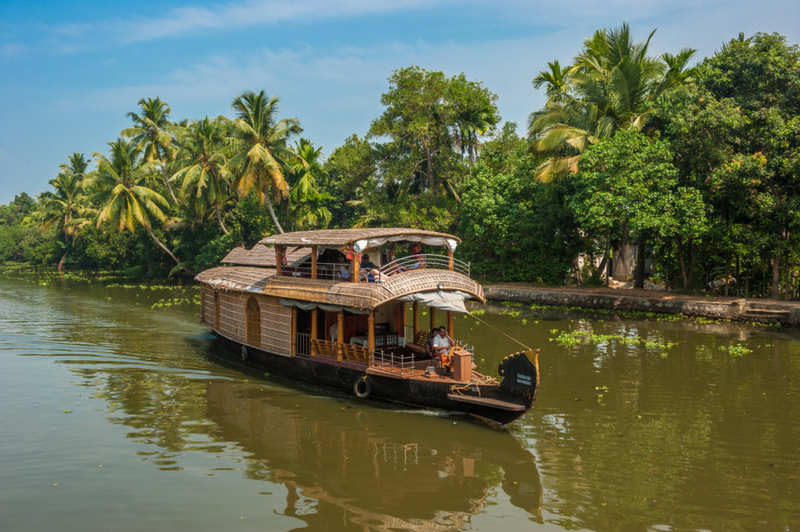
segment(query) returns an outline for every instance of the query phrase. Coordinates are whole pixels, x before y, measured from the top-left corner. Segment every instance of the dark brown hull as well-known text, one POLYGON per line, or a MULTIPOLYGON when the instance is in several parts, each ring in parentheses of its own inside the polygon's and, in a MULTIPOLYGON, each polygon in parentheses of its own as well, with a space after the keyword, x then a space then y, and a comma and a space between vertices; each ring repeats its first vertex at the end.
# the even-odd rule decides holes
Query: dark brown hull
MULTIPOLYGON (((365 366, 348 362, 338 362, 328 358, 299 356, 291 357, 277 355, 248 346, 245 363, 266 371, 309 383, 337 388, 354 394, 354 386, 358 382, 368 378, 371 389, 369 397, 423 408, 441 409, 467 414, 497 423, 506 424, 516 420, 533 406, 538 388, 538 366, 523 360, 519 363, 526 373, 524 379, 530 380, 531 385, 521 390, 506 382, 512 379, 518 383, 517 375, 508 375, 500 385, 480 387, 480 396, 473 390, 452 390, 453 381, 433 379, 411 379, 385 375, 372 371, 368 372, 365 366)), ((242 344, 216 333, 217 340, 227 353, 238 360, 242 360, 242 344)))

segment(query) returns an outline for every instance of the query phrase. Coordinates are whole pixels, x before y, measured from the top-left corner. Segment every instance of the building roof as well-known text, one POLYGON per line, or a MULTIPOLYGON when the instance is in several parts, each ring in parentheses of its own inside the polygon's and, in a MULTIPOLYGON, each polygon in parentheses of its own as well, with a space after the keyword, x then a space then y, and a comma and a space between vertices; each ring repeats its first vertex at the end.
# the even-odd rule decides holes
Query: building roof
POLYGON ((317 245, 326 246, 345 246, 361 240, 389 237, 402 237, 407 236, 421 238, 427 237, 452 239, 459 243, 462 241, 458 238, 448 234, 409 228, 367 228, 363 229, 343 229, 306 231, 278 234, 265 238, 258 243, 268 245, 313 246, 317 245))
POLYGON ((234 291, 253 292, 281 298, 364 309, 374 308, 384 303, 412 293, 435 290, 458 291, 469 294, 481 302, 486 302, 482 286, 468 277, 457 272, 444 270, 428 270, 408 271, 396 274, 379 283, 336 282, 284 276, 278 277, 275 269, 241 266, 223 266, 204 271, 197 276, 196 280, 214 287, 234 291))

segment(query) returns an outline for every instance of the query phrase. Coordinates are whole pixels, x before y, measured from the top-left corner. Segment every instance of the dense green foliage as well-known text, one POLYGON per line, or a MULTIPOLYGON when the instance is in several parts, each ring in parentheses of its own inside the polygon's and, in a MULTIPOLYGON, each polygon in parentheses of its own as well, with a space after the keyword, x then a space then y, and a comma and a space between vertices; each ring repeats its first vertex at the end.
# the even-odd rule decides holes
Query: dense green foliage
POLYGON ((458 252, 483 279, 561 284, 571 279, 599 281, 616 249, 638 242, 639 258, 652 258, 651 275, 677 288, 705 288, 709 281, 726 278, 751 292, 765 292, 769 281, 772 297, 796 294, 800 245, 800 50, 778 35, 759 34, 732 40, 694 67, 692 49, 652 56, 648 50, 655 31, 643 42, 634 40, 627 25, 598 31, 584 41, 571 65, 554 62, 533 78, 534 87, 546 89, 547 102, 531 114, 525 139, 516 134, 516 124, 502 124, 494 94, 482 83, 413 66, 394 71, 380 100, 385 108, 365 132, 350 137, 325 158, 323 149, 304 137, 299 119, 280 117, 280 100, 263 92, 245 92, 232 100, 233 117, 173 121, 169 105, 158 98, 142 98, 121 137, 91 160, 74 152, 51 183, 53 189, 34 198, 22 193, 0 210, 0 259, 63 267, 192 273, 215 265, 235 245, 249 246, 275 231, 354 227, 403 226, 455 233, 464 240, 458 252))

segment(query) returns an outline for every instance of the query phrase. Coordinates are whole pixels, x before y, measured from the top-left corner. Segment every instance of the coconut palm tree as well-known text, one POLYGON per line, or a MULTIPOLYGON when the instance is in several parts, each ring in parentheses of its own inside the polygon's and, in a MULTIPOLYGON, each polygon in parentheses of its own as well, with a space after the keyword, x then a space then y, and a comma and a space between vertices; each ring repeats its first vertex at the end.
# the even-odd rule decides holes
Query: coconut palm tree
POLYGON ((89 186, 93 192, 89 198, 92 203, 100 207, 97 224, 108 223, 111 231, 135 231, 137 225, 143 227, 156 244, 175 261, 176 265, 172 272, 181 269, 193 274, 156 236, 152 228, 154 220, 166 222, 165 211, 169 205, 166 199, 152 188, 159 163, 153 160, 148 161, 143 159, 143 150, 139 148, 135 140, 130 142, 120 138, 114 142, 109 143, 111 156, 107 157, 99 152, 93 154, 97 162, 97 168, 92 177, 89 186))
POLYGON ((289 177, 290 189, 289 193, 296 222, 301 228, 324 228, 330 221, 332 217, 329 209, 323 204, 331 199, 331 195, 320 191, 321 187, 327 185, 330 178, 323 165, 322 147, 316 149, 311 141, 301 138, 292 149, 294 155, 288 162, 292 172, 289 177))
POLYGON ((173 135, 176 127, 168 118, 171 111, 167 103, 156 97, 155 99, 149 98, 141 98, 137 104, 141 107, 141 116, 131 111, 125 115, 132 119, 134 126, 121 131, 121 136, 133 139, 143 153, 144 160, 148 162, 158 161, 164 182, 169 193, 175 203, 179 203, 173 191, 168 178, 167 166, 173 159, 175 150, 173 135))
POLYGON ((549 70, 541 71, 533 80, 534 89, 538 89, 545 86, 548 103, 553 102, 561 102, 569 95, 570 89, 570 68, 562 68, 558 60, 548 63, 549 70))
POLYGON ((59 165, 60 171, 59 175, 75 175, 79 182, 82 182, 86 176, 90 161, 81 153, 74 152, 72 155, 68 156, 69 163, 66 163, 59 165))
MULTIPOLYGON (((69 173, 60 173, 57 178, 48 182, 54 189, 54 193, 48 194, 44 207, 42 222, 43 228, 45 230, 56 224, 57 231, 63 233, 65 246, 65 250, 58 264, 58 272, 62 271, 64 261, 69 251, 70 237, 74 241, 84 227, 91 223, 89 217, 93 211, 85 205, 85 197, 83 191, 81 178, 84 172, 73 172, 68 169, 69 173)), ((76 170, 75 166, 71 170, 76 170)), ((69 165, 60 165, 64 167, 69 165)))
POLYGON ((253 191, 262 205, 266 203, 276 229, 282 234, 283 230, 274 212, 272 202, 273 197, 280 201, 288 198, 289 187, 284 172, 287 168, 287 162, 293 155, 288 146, 288 141, 293 137, 302 133, 298 118, 278 119, 279 98, 275 96, 267 97, 263 91, 258 93, 246 91, 231 102, 237 117, 232 120, 222 116, 218 118, 233 125, 236 135, 226 153, 230 153, 230 158, 222 170, 231 176, 233 185, 242 197, 253 191))
POLYGON ((206 204, 214 209, 218 223, 225 235, 229 234, 222 220, 222 212, 229 198, 230 184, 222 170, 226 161, 223 150, 228 137, 226 128, 219 121, 206 118, 199 120, 193 120, 186 127, 181 129, 177 136, 178 148, 173 166, 176 170, 170 180, 180 184, 180 195, 186 202, 190 210, 205 210, 206 204))
POLYGON ((556 62, 548 64, 550 71, 543 71, 533 80, 536 87, 546 86, 548 100, 543 109, 529 115, 528 132, 532 151, 547 158, 537 171, 537 178, 545 181, 576 172, 578 159, 586 147, 614 134, 619 129, 633 127, 641 131, 645 128, 657 100, 686 80, 691 73, 687 67, 696 50, 684 48, 677 55, 667 54, 656 57, 648 56, 649 44, 656 30, 650 34, 645 42, 633 42, 629 26, 625 23, 620 27, 610 30, 599 30, 584 42, 583 47, 570 68, 562 69, 556 62))

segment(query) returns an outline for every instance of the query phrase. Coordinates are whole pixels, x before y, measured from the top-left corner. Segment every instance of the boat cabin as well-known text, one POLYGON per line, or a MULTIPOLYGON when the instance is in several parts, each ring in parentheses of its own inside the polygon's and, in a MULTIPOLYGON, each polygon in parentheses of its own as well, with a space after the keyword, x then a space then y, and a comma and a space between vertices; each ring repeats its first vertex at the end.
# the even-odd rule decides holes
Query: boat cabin
MULTIPOLYGON (((208 270, 196 276, 202 285, 202 320, 220 336, 266 353, 288 357, 309 357, 351 367, 380 369, 404 376, 422 374, 430 363, 423 360, 429 330, 436 324, 437 312, 446 313, 448 334, 455 339, 454 313, 467 312, 463 302, 469 298, 485 302, 482 286, 470 278, 470 265, 455 258, 454 253, 461 240, 451 235, 411 229, 376 229, 310 231, 273 235, 262 240, 251 250, 236 248, 223 260, 224 266, 208 270), (421 316, 423 307, 428 307, 426 323, 422 323, 421 316), (407 319, 408 304, 413 309, 407 319)), ((452 379, 469 381, 472 366, 471 359, 460 364, 452 379)), ((465 358, 470 350, 462 346, 457 351, 465 358)))

